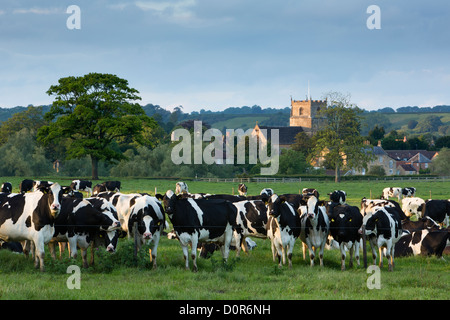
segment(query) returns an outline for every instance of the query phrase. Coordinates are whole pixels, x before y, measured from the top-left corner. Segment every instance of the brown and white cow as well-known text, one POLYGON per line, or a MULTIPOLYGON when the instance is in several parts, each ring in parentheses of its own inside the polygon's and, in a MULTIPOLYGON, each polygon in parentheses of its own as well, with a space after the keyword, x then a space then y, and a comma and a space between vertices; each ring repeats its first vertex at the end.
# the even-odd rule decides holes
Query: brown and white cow
POLYGON ((21 241, 28 240, 33 242, 35 246, 35 268, 40 267, 41 272, 45 270, 44 261, 44 247, 52 238, 55 230, 54 223, 61 209, 62 193, 62 188, 57 182, 48 187, 40 189, 34 192, 22 194, 0 194, 0 238, 6 241, 21 241))

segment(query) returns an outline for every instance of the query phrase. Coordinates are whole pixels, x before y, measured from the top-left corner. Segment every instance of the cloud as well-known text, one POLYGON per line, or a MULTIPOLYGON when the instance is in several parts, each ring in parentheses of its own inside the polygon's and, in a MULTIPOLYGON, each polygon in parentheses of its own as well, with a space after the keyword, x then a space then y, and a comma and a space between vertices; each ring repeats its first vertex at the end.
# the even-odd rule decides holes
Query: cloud
POLYGON ((166 16, 170 18, 177 19, 184 19, 191 18, 194 14, 190 9, 197 4, 196 0, 182 0, 178 1, 167 1, 163 2, 149 1, 136 1, 135 4, 139 9, 146 11, 150 11, 158 15, 162 16, 166 16))
POLYGON ((28 13, 42 15, 57 14, 61 14, 65 13, 65 10, 61 8, 40 8, 34 7, 32 8, 27 8, 15 9, 13 10, 13 14, 30 14, 28 13))

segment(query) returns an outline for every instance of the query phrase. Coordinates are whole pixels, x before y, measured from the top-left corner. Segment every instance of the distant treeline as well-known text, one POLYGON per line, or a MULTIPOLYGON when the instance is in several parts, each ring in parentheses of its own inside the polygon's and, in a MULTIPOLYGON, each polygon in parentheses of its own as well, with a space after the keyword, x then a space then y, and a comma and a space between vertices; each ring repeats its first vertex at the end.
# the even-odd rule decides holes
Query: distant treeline
MULTIPOLYGON (((183 112, 183 106, 175 107, 173 111, 169 111, 157 105, 151 104, 142 106, 147 116, 156 117, 159 123, 171 123, 175 124, 185 120, 195 119, 202 120, 202 118, 208 119, 211 123, 216 121, 210 121, 216 117, 221 117, 221 120, 237 115, 261 115, 276 114, 290 116, 291 107, 279 108, 262 108, 258 105, 237 107, 229 107, 222 111, 214 111, 202 109, 199 111, 195 111, 188 113, 183 112)), ((450 105, 439 105, 432 107, 426 107, 410 106, 400 107, 396 109, 389 107, 382 108, 372 111, 363 110, 366 112, 375 113, 373 112, 382 113, 441 113, 450 112, 450 105)), ((8 119, 15 113, 24 111, 28 107, 19 106, 9 108, 0 108, 0 122, 6 121, 8 119)), ((43 112, 45 113, 50 110, 50 106, 43 105, 43 112)))

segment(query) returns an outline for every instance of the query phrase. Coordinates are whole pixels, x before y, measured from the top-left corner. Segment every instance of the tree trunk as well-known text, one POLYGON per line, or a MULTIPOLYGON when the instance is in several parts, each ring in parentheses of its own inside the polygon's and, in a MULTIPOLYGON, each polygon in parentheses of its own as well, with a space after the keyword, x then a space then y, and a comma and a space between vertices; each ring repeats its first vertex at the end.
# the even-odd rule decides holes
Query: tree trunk
POLYGON ((98 180, 98 159, 95 157, 91 156, 92 172, 92 180, 98 180))
POLYGON ((340 183, 341 179, 340 168, 339 164, 337 164, 335 170, 335 183, 340 183))

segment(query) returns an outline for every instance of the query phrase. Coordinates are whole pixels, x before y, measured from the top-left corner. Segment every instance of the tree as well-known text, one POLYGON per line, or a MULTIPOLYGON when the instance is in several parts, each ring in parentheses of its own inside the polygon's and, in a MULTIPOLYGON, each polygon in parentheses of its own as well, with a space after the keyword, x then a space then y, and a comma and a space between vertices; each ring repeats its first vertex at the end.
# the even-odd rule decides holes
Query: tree
POLYGON ((361 121, 361 115, 362 111, 355 105, 350 102, 350 97, 337 92, 330 92, 325 97, 328 102, 327 108, 320 110, 320 115, 327 117, 327 123, 324 128, 318 131, 314 137, 315 142, 309 156, 310 161, 319 158, 324 158, 327 162, 332 164, 335 170, 335 181, 340 183, 340 171, 344 166, 348 168, 363 168, 372 157, 372 155, 366 152, 364 148, 364 138, 360 135, 361 121))
POLYGON ((56 143, 68 139, 66 159, 77 159, 90 156, 92 168, 92 179, 98 179, 98 164, 101 160, 109 162, 126 158, 116 145, 123 139, 131 139, 141 144, 151 144, 143 137, 144 127, 157 127, 156 121, 145 115, 144 111, 140 105, 132 102, 140 99, 137 90, 128 86, 128 81, 111 74, 90 73, 80 77, 71 76, 59 79, 58 84, 50 87, 46 94, 56 96, 49 112, 45 114, 45 119, 52 122, 48 125, 41 127, 38 132, 38 139, 45 144, 56 143))
POLYGON ((442 148, 438 155, 432 161, 431 170, 432 172, 441 176, 447 176, 450 171, 450 149, 443 147, 445 148, 442 148))

